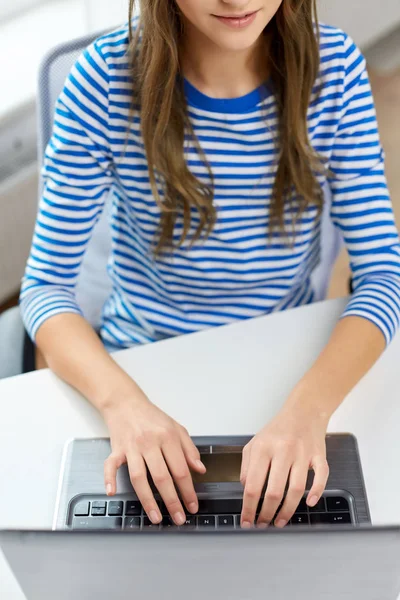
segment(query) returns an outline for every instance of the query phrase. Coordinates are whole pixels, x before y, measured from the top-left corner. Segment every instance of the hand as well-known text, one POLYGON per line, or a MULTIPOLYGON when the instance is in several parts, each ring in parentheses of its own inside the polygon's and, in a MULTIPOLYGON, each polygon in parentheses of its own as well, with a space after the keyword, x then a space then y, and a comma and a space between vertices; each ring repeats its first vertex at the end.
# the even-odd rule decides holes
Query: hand
POLYGON ((162 518, 160 511, 148 481, 146 465, 159 492, 168 510, 176 525, 181 525, 185 522, 186 516, 175 487, 174 480, 180 492, 183 502, 190 513, 196 513, 198 509, 198 501, 189 468, 202 474, 207 470, 201 461, 199 452, 184 428, 150 402, 142 392, 138 395, 137 393, 106 409, 103 414, 110 433, 112 452, 105 463, 104 472, 107 495, 116 494, 116 472, 122 464, 127 463, 132 484, 139 499, 150 520, 155 524, 160 522, 162 518))
POLYGON ((325 416, 317 416, 305 408, 285 408, 247 444, 243 451, 241 474, 241 481, 245 489, 241 519, 242 527, 251 527, 254 523, 257 510, 268 473, 269 479, 257 524, 261 527, 268 527, 282 501, 287 483, 288 487, 287 495, 275 521, 276 527, 284 527, 293 515, 305 491, 309 468, 313 469, 315 473, 312 487, 307 497, 307 503, 310 507, 315 506, 323 493, 328 479, 329 470, 326 458, 325 436, 329 419, 325 416))

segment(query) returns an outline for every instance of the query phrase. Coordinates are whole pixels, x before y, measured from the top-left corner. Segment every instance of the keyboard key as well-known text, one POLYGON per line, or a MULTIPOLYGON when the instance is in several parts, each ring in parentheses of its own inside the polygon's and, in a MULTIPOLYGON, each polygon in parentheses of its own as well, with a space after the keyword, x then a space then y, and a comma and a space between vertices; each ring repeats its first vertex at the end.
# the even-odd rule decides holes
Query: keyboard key
POLYGON ((316 524, 351 524, 351 517, 350 513, 340 513, 319 513, 311 514, 310 517, 311 524, 315 525, 316 524))
POLYGON ((165 529, 170 529, 176 527, 176 526, 171 517, 167 516, 164 516, 162 522, 162 527, 165 529))
POLYGON ((303 514, 299 513, 294 515, 290 521, 291 525, 309 525, 309 523, 308 514, 303 514))
POLYGON ((232 515, 224 516, 220 515, 219 517, 218 515, 218 526, 221 527, 233 527, 234 525, 234 518, 232 515))
POLYGON ((330 523, 335 524, 351 524, 351 517, 350 513, 332 513, 327 515, 330 517, 330 523))
POLYGON ((143 528, 147 530, 159 530, 160 528, 160 524, 154 524, 146 515, 143 520, 143 528))
POLYGON ((242 509, 242 498, 236 499, 199 499, 199 509, 198 514, 240 514, 242 509))
POLYGON ((239 514, 234 517, 235 519, 235 525, 237 528, 241 528, 241 515, 239 514))
POLYGON ((201 527, 215 528, 216 521, 215 516, 198 516, 197 519, 198 526, 201 527))
POLYGON ((101 517, 93 518, 75 517, 72 522, 72 529, 77 530, 116 530, 121 529, 122 525, 122 517, 101 517))
POLYGON ((125 515, 128 516, 138 516, 142 514, 142 508, 140 502, 136 500, 134 501, 127 501, 125 507, 125 515))
POLYGON ((74 516, 89 516, 90 504, 89 502, 82 502, 78 504, 75 506, 74 516))
POLYGON ((123 512, 123 502, 121 501, 110 501, 109 504, 108 511, 108 515, 111 516, 122 516, 123 512))
POLYGON ((106 509, 107 503, 104 501, 94 501, 96 502, 92 502, 92 506, 91 515, 94 516, 105 516, 106 514, 106 509))
POLYGON ((298 513, 306 513, 308 509, 306 501, 306 498, 302 498, 295 512, 298 513))
POLYGON ((342 497, 328 497, 326 498, 327 508, 328 512, 337 511, 342 512, 349 511, 349 505, 348 500, 342 497))
POLYGON ((141 517, 128 517, 124 519, 124 530, 140 530, 141 526, 141 517))
POLYGON ((311 513, 316 512, 320 513, 322 512, 326 512, 325 499, 324 497, 321 497, 317 504, 313 507, 309 507, 310 514, 311 513))
POLYGON ((196 529, 196 517, 194 516, 188 516, 187 515, 186 520, 182 527, 186 530, 192 530, 196 529))
POLYGON ((320 524, 322 525, 331 523, 330 519, 331 515, 327 513, 311 513, 310 516, 310 521, 311 525, 316 525, 320 524))

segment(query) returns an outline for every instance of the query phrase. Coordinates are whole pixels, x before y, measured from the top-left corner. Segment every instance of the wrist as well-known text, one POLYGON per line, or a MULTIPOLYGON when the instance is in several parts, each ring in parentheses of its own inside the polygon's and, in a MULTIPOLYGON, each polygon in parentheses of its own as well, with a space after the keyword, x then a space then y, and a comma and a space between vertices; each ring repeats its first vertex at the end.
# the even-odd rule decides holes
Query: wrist
POLYGON ((121 379, 114 381, 114 385, 97 398, 97 407, 104 419, 111 412, 123 410, 128 406, 131 407, 136 405, 138 406, 144 402, 148 401, 147 397, 138 385, 128 376, 124 373, 121 379))
POLYGON ((286 401, 283 410, 287 410, 301 418, 305 417, 310 420, 318 421, 327 426, 333 414, 340 403, 332 400, 327 393, 319 391, 322 388, 316 389, 306 381, 302 380, 293 390, 286 401))

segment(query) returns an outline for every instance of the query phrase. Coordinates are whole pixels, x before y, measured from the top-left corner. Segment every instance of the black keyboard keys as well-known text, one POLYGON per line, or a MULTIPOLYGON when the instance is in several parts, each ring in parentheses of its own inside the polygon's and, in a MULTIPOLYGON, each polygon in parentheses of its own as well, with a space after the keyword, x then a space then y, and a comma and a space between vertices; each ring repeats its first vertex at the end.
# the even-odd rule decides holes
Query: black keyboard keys
POLYGON ((164 516, 162 521, 162 525, 163 529, 170 529, 176 527, 176 526, 171 517, 167 516, 164 516))
POLYGON ((124 521, 124 530, 140 530, 141 526, 141 517, 126 517, 124 521))
POLYGON ((145 528, 147 530, 159 530, 160 528, 160 524, 154 524, 146 515, 143 520, 143 528, 145 528))
POLYGON ((308 507, 306 502, 306 498, 302 498, 302 499, 296 510, 296 513, 307 513, 308 507))
POLYGON ((326 498, 327 508, 328 512, 331 512, 335 511, 344 512, 349 511, 349 504, 347 499, 343 497, 336 497, 331 496, 333 497, 328 497, 326 498))
POLYGON ((105 516, 106 514, 106 509, 107 503, 104 501, 94 501, 96 502, 92 502, 92 506, 91 515, 94 516, 105 516))
POLYGON ((316 513, 314 514, 310 514, 310 520, 312 525, 321 525, 344 524, 351 524, 351 517, 350 513, 316 513))
POLYGON ((291 522, 290 520, 291 525, 309 525, 309 521, 308 514, 304 513, 297 513, 292 517, 291 522))
POLYGON ((317 513, 326 512, 325 499, 326 498, 322 497, 320 499, 314 507, 309 507, 309 508, 310 513, 319 512, 317 513))
POLYGON ((121 529, 122 525, 122 517, 98 517, 97 518, 83 517, 75 517, 72 522, 72 529, 77 530, 116 530, 121 529))
POLYGON ((221 515, 219 516, 218 517, 218 527, 233 527, 234 525, 234 516, 230 515, 224 516, 225 515, 221 515))
POLYGON ((199 508, 198 515, 206 514, 210 515, 221 514, 240 514, 242 509, 242 501, 241 497, 236 499, 199 499, 199 508))
POLYGON ((215 528, 216 520, 215 521, 215 516, 200 516, 196 519, 198 519, 198 526, 200 527, 215 528))
POLYGON ((350 513, 333 513, 329 514, 331 524, 351 524, 351 518, 350 513))
POLYGON ((137 500, 133 501, 127 501, 125 507, 125 515, 128 516, 138 516, 142 514, 142 508, 140 502, 137 500))
POLYGON ((90 504, 89 502, 80 502, 80 503, 76 505, 74 512, 74 516, 89 516, 89 512, 90 504))
POLYGON ((123 512, 123 502, 121 501, 110 501, 109 504, 108 511, 108 515, 111 516, 122 516, 123 512))
POLYGON ((310 521, 311 525, 321 525, 330 524, 330 515, 327 513, 314 513, 310 514, 310 521))
POLYGON ((185 523, 182 526, 183 529, 188 530, 192 530, 196 529, 196 516, 187 516, 186 519, 185 523))

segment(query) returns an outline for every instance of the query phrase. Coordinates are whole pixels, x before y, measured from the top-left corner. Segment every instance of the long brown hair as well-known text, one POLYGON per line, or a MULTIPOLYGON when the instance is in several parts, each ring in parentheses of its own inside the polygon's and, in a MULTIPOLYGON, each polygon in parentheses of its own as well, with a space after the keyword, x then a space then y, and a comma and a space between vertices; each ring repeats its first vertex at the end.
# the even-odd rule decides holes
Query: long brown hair
MULTIPOLYGON (((180 71, 179 49, 183 28, 180 12, 174 0, 129 0, 129 37, 132 60, 133 96, 140 108, 140 120, 152 192, 161 211, 160 230, 157 251, 172 244, 174 228, 178 215, 183 215, 183 231, 179 244, 183 244, 191 232, 193 209, 199 216, 199 224, 191 239, 192 244, 204 233, 208 235, 216 222, 216 210, 213 204, 213 178, 211 169, 196 137, 188 115, 180 71), (184 155, 184 137, 189 134, 199 155, 208 169, 211 186, 199 181, 189 170, 184 155), (134 34, 131 28, 137 1, 140 7, 139 24, 134 34)), ((271 78, 278 108, 279 132, 279 163, 272 196, 270 216, 270 233, 277 224, 285 232, 284 211, 288 204, 295 208, 295 222, 311 204, 322 210, 323 196, 315 174, 324 171, 322 159, 313 149, 308 138, 307 111, 320 66, 319 39, 316 0, 284 0, 268 27, 271 42, 267 58, 270 62, 271 78)))

